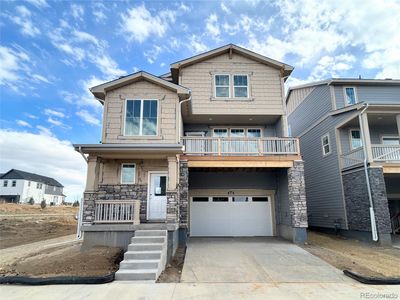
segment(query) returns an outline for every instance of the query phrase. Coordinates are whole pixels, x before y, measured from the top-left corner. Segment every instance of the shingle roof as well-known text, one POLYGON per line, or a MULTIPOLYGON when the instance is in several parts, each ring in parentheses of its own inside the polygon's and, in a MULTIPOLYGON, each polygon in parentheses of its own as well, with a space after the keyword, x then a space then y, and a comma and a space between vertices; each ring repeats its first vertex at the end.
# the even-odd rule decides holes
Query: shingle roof
POLYGON ((36 174, 14 169, 11 169, 11 170, 5 173, 0 176, 0 179, 24 179, 28 180, 45 184, 51 186, 63 187, 63 185, 56 180, 52 178, 36 174))

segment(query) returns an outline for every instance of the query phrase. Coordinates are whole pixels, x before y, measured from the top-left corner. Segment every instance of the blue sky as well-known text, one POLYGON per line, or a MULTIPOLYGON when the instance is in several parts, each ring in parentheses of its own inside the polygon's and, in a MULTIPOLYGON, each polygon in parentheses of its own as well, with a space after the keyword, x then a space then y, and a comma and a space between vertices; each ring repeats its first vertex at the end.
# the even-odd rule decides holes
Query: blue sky
POLYGON ((102 108, 87 91, 90 86, 139 70, 145 70, 157 75, 169 72, 169 63, 230 43, 234 43, 296 67, 287 85, 292 85, 333 77, 400 78, 400 1, 365 0, 341 1, 296 1, 292 0, 274 1, 97 1, 50 1, 46 0, 6 1, 0 2, 0 101, 0 173, 14 167, 55 177, 66 185, 69 198, 76 198, 82 191, 85 178, 85 164, 82 158, 72 150, 71 143, 98 143, 100 139, 102 108))

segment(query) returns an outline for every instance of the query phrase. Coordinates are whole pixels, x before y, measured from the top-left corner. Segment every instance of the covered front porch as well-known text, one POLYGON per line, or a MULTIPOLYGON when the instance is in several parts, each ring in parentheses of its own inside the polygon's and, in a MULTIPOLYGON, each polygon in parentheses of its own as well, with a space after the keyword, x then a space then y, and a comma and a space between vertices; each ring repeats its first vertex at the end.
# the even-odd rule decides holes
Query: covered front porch
POLYGON ((341 168, 346 169, 359 166, 363 164, 365 157, 369 165, 379 165, 385 167, 387 172, 392 172, 396 170, 400 171, 400 108, 396 109, 373 108, 369 108, 366 112, 346 122, 337 128, 340 156, 341 168))

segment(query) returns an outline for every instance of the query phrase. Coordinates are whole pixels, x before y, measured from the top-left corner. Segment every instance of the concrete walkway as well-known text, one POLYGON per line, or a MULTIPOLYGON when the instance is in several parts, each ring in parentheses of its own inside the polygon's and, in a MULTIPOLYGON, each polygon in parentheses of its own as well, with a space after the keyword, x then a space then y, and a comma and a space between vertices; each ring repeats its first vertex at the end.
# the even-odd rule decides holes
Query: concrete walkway
POLYGON ((0 286, 0 299, 15 300, 25 299, 34 300, 67 300, 82 299, 105 300, 111 299, 126 300, 138 299, 142 300, 153 299, 249 299, 309 300, 314 299, 318 300, 377 299, 398 299, 400 295, 400 288, 396 286, 371 286, 352 283, 283 283, 279 284, 269 283, 201 283, 197 284, 187 283, 145 284, 113 282, 109 284, 99 285, 78 285, 28 286, 0 286), (373 295, 397 295, 397 297, 387 298, 380 297, 368 298, 362 295, 368 294, 373 295))
POLYGON ((301 248, 289 242, 276 238, 191 238, 188 243, 181 281, 187 283, 231 283, 235 282, 242 283, 306 283, 335 283, 353 282, 339 270, 301 248))

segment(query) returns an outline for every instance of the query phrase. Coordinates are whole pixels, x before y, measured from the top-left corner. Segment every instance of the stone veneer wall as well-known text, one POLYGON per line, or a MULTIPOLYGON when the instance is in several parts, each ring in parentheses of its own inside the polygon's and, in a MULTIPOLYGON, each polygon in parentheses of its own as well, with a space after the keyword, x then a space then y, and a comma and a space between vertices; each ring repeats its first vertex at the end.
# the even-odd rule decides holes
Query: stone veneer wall
POLYGON ((147 213, 147 184, 137 185, 139 184, 131 185, 99 185, 98 191, 94 192, 84 192, 83 217, 83 224, 92 224, 94 217, 94 200, 132 200, 137 199, 141 200, 140 218, 141 222, 145 222, 147 213))
MULTIPOLYGON (((369 200, 364 168, 358 170, 349 172, 342 175, 347 216, 349 230, 367 231, 371 231, 369 208, 369 200)), ((382 168, 370 168, 368 169, 373 200, 378 233, 383 234, 389 234, 391 231, 390 217, 383 171, 382 168)))
POLYGON ((291 223, 292 227, 297 228, 307 228, 308 226, 307 216, 306 195, 305 191, 304 168, 304 161, 294 161, 293 167, 289 168, 287 172, 288 184, 288 190, 289 206, 291 217, 291 223))
POLYGON ((186 161, 180 161, 179 168, 180 168, 179 177, 179 197, 180 201, 179 206, 179 212, 180 228, 184 228, 187 229, 188 227, 188 205, 189 195, 188 191, 189 187, 188 181, 189 183, 189 175, 188 162, 186 161))
POLYGON ((166 192, 167 198, 167 220, 166 218, 167 225, 174 225, 174 228, 168 227, 168 230, 173 230, 177 229, 178 225, 179 211, 179 193, 176 191, 168 191, 166 192))

